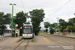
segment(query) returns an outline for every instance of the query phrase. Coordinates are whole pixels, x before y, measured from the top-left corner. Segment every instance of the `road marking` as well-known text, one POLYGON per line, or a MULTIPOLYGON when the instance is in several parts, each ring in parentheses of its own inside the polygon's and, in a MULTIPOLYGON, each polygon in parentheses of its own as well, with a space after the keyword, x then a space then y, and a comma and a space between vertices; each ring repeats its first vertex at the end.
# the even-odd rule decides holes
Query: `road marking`
POLYGON ((20 38, 17 38, 13 40, 8 43, 13 43, 19 39, 20 38))
POLYGON ((45 41, 46 43, 50 43, 50 41, 46 38, 42 36, 41 36, 45 41))

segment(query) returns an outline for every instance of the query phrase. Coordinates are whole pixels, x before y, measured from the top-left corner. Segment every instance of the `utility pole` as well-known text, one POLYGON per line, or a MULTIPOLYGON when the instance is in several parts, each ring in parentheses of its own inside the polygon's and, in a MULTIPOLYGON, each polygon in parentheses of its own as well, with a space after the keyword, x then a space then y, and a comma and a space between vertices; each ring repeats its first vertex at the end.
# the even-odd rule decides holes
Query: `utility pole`
POLYGON ((12 38, 13 30, 13 9, 14 5, 17 5, 15 4, 10 3, 11 6, 12 4, 12 16, 11 27, 11 36, 12 38))
POLYGON ((59 18, 55 18, 57 19, 57 29, 59 33, 59 18))

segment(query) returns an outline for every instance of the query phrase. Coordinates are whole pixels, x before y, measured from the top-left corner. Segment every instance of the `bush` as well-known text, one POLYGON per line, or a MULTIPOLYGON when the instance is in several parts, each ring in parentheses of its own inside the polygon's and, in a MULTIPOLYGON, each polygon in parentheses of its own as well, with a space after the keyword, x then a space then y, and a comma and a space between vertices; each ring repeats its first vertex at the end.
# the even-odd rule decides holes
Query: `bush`
POLYGON ((0 29, 0 35, 2 36, 3 35, 3 31, 1 27, 0 29))
POLYGON ((55 31, 53 30, 55 29, 51 29, 50 32, 52 34, 54 34, 55 31))

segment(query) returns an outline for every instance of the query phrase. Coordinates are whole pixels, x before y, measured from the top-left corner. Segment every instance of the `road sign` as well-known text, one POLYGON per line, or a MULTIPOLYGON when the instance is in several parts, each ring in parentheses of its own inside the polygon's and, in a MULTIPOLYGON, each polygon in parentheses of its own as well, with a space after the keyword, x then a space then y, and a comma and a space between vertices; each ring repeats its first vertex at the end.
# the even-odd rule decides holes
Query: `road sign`
POLYGON ((16 30, 16 33, 19 33, 19 30, 16 30))
POLYGON ((20 34, 20 29, 15 29, 15 37, 17 33, 18 37, 20 34))

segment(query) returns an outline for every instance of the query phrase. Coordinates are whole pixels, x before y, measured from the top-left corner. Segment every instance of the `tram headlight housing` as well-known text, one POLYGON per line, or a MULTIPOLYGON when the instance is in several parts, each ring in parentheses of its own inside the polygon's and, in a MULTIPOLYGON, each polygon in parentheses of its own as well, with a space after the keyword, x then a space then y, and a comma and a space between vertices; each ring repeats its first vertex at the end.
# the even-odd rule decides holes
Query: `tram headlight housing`
POLYGON ((32 34, 29 35, 32 36, 32 34))
POLYGON ((25 34, 22 35, 25 36, 25 34))

